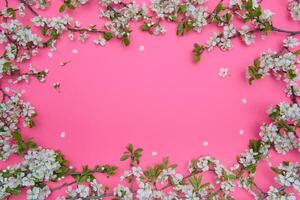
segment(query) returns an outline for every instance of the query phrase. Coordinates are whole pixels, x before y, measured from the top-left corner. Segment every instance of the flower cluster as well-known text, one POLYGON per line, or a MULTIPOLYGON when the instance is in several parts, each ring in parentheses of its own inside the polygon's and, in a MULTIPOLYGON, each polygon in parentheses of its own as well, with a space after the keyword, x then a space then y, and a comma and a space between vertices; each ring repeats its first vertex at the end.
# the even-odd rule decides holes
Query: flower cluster
POLYGON ((300 2, 295 0, 289 0, 289 4, 288 9, 290 10, 290 14, 293 19, 293 20, 298 21, 300 20, 300 2))
POLYGON ((75 199, 85 198, 89 196, 102 198, 100 197, 105 194, 105 189, 102 184, 98 183, 96 179, 92 179, 94 180, 89 180, 87 185, 80 184, 74 188, 72 186, 68 186, 66 191, 67 195, 65 196, 61 196, 57 197, 57 200, 64 200, 70 198, 77 198, 75 199))
POLYGON ((275 170, 277 174, 278 172, 278 177, 277 175, 276 180, 281 186, 288 187, 293 186, 299 193, 300 189, 300 164, 296 162, 297 163, 286 162, 284 162, 277 167, 278 168, 273 168, 274 172, 275 170))
POLYGON ((40 9, 44 9, 48 8, 50 4, 50 0, 30 0, 26 1, 28 4, 33 5, 37 8, 40 9))
POLYGON ((271 74, 275 76, 279 80, 284 80, 287 85, 286 93, 290 96, 294 93, 297 97, 299 94, 299 87, 297 83, 299 79, 299 74, 297 66, 299 62, 298 56, 300 53, 299 51, 293 51, 289 48, 293 48, 299 44, 296 38, 290 36, 284 40, 282 49, 278 53, 270 50, 261 54, 259 58, 255 59, 253 65, 248 67, 247 77, 250 83, 252 83, 252 81, 260 79, 271 74))
POLYGON ((10 96, 7 91, 1 90, 3 98, 7 97, 9 100, 4 99, 0 104, 0 120, 1 118, 0 127, 0 160, 6 160, 11 154, 16 153, 18 149, 18 145, 11 142, 14 137, 16 139, 19 123, 21 121, 23 121, 23 125, 27 127, 33 127, 34 123, 33 119, 36 115, 35 109, 30 103, 24 102, 21 98, 21 94, 15 92, 10 96))
POLYGON ((5 58, 9 60, 15 60, 18 62, 22 62, 23 60, 30 59, 31 54, 32 55, 36 55, 37 48, 41 47, 42 45, 42 39, 36 34, 32 33, 30 27, 26 26, 23 26, 18 20, 14 19, 13 19, 9 22, 5 23, 1 23, 0 25, 3 30, 1 30, 0 38, 1 38, 0 42, 2 43, 6 43, 5 52, 3 56, 5 58))
POLYGON ((296 197, 292 194, 288 194, 290 193, 283 192, 279 189, 274 188, 276 187, 271 186, 270 185, 269 190, 267 194, 267 200, 281 199, 292 200, 296 200, 296 197))
POLYGON ((121 38, 123 43, 127 46, 128 44, 129 46, 129 41, 130 31, 131 33, 129 22, 132 21, 137 21, 143 18, 146 18, 146 14, 147 10, 145 6, 141 6, 137 5, 133 0, 131 3, 124 5, 119 8, 112 8, 109 3, 105 8, 106 9, 101 9, 100 12, 100 16, 108 19, 111 21, 106 22, 105 25, 107 32, 104 32, 103 35, 104 39, 109 40, 113 37, 110 34, 117 38, 121 38))
POLYGON ((274 199, 283 198, 292 200, 296 200, 296 196, 295 194, 286 192, 285 189, 291 186, 293 186, 296 191, 299 192, 300 190, 300 165, 298 162, 294 163, 290 162, 283 162, 283 163, 276 167, 272 168, 272 170, 278 175, 275 179, 277 182, 281 187, 277 189, 272 186, 271 185, 267 194, 267 199, 271 199, 270 200, 274 199))
POLYGON ((0 197, 6 197, 12 194, 20 194, 22 187, 28 187, 27 194, 27 199, 32 200, 37 200, 44 199, 50 195, 50 191, 49 187, 44 183, 49 180, 54 181, 61 177, 65 168, 65 162, 60 154, 51 150, 47 149, 37 148, 38 149, 30 150, 25 154, 24 159, 21 163, 16 165, 12 167, 8 167, 0 172, 0 197))
POLYGON ((262 141, 268 144, 273 144, 276 151, 283 154, 287 153, 295 148, 300 151, 300 141, 297 137, 295 128, 298 126, 300 118, 300 107, 296 104, 281 103, 273 108, 269 109, 269 117, 275 121, 267 125, 265 123, 261 128, 260 134, 262 141))

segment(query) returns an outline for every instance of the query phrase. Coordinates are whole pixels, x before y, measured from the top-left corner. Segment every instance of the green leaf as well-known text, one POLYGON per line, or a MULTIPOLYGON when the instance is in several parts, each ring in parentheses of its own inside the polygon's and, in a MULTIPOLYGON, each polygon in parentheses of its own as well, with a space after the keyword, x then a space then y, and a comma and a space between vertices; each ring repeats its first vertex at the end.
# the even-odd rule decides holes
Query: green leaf
POLYGON ((14 20, 16 17, 16 13, 14 9, 12 8, 7 8, 6 11, 8 15, 9 16, 13 18, 14 20))
POLYGON ((193 58, 194 62, 198 63, 198 61, 199 63, 201 59, 201 55, 203 51, 203 46, 196 43, 195 42, 194 47, 192 52, 193 54, 193 58))
POLYGON ((293 80, 297 77, 297 73, 293 70, 288 70, 287 75, 287 76, 289 80, 293 80))
POLYGON ((272 110, 272 111, 269 115, 269 116, 272 120, 276 120, 279 115, 280 115, 280 111, 277 109, 276 109, 272 110))
POLYGON ((228 179, 233 180, 237 177, 236 176, 231 174, 225 174, 224 177, 228 179))
POLYGON ((15 139, 17 143, 23 143, 23 140, 21 134, 20 135, 19 131, 16 131, 12 132, 13 139, 15 139))
POLYGON ((259 7, 255 8, 252 13, 253 15, 253 17, 257 17, 257 18, 261 16, 262 14, 262 10, 260 5, 259 7))
POLYGON ((260 59, 258 58, 257 57, 254 61, 254 66, 257 68, 261 67, 260 66, 260 59))
POLYGON ((248 69, 249 78, 248 79, 249 84, 251 85, 253 80, 257 80, 261 78, 262 78, 262 74, 260 74, 258 70, 259 70, 259 64, 260 66, 259 60, 256 59, 254 62, 254 65, 257 65, 255 66, 249 66, 248 69))
POLYGON ((277 126, 281 127, 279 128, 284 128, 285 129, 289 132, 294 132, 294 129, 290 126, 284 121, 283 120, 279 120, 278 122, 277 120, 277 126))
POLYGON ((127 146, 127 150, 131 153, 133 153, 133 145, 132 144, 128 144, 127 146))
POLYGON ((195 177, 197 176, 193 176, 189 178, 189 181, 196 191, 200 189, 201 184, 202 176, 199 176, 199 178, 195 177))
POLYGON ((299 56, 300 54, 300 49, 297 50, 293 52, 296 56, 299 56))
POLYGON ((25 147, 29 149, 33 149, 37 148, 37 144, 31 140, 27 140, 26 142, 25 140, 25 147))
POLYGON ((254 173, 256 172, 256 166, 257 165, 253 164, 246 167, 246 168, 249 172, 253 174, 254 173))
POLYGON ((69 3, 65 3, 68 8, 72 10, 76 9, 75 8, 74 6, 71 2, 69 3))
POLYGON ((188 20, 185 24, 185 28, 186 32, 188 32, 194 28, 193 21, 192 20, 188 20))
POLYGON ((284 166, 289 166, 290 164, 290 162, 288 161, 284 161, 282 162, 284 166))
POLYGON ((128 46, 130 44, 130 40, 129 40, 128 36, 123 36, 122 41, 122 43, 126 46, 128 46))
POLYGON ((217 6, 215 8, 215 13, 217 14, 221 12, 224 8, 223 4, 221 3, 217 4, 217 6))
POLYGON ((141 25, 140 28, 142 31, 148 31, 150 28, 147 23, 145 23, 141 25))
POLYGON ((253 8, 253 1, 252 0, 248 0, 246 4, 246 9, 247 11, 251 11, 253 8))
POLYGON ((16 196, 17 194, 18 196, 21 192, 21 189, 19 188, 9 188, 9 186, 6 190, 6 192, 16 196))
POLYGON ((263 31, 265 34, 269 33, 272 29, 272 25, 268 22, 264 22, 266 23, 263 23, 264 28, 263 31))
POLYGON ((42 26, 41 29, 42 36, 43 34, 45 36, 47 32, 46 31, 46 27, 44 26, 42 26))
POLYGON ((250 148, 255 152, 259 152, 260 146, 261 146, 261 142, 258 140, 250 140, 249 148, 250 148))
POLYGON ((63 3, 59 8, 59 12, 61 13, 65 11, 66 7, 65 3, 64 5, 63 3))
POLYGON ((179 22, 178 26, 177 27, 177 36, 182 36, 184 33, 184 23, 183 22, 179 22))
POLYGON ((224 16, 224 21, 226 24, 230 24, 229 23, 232 18, 232 14, 228 13, 227 12, 224 16))
POLYGON ((103 34, 103 38, 108 41, 112 39, 113 37, 112 33, 108 32, 104 32, 103 34))
POLYGON ((273 167, 271 167, 272 171, 276 173, 277 174, 281 174, 281 170, 277 168, 273 167))
POLYGON ((187 8, 187 5, 185 4, 181 5, 178 7, 178 13, 182 14, 186 12, 187 8))
POLYGON ((135 150, 134 153, 137 154, 142 154, 140 153, 144 150, 141 148, 139 148, 135 150))
POLYGON ((125 154, 121 156, 120 161, 123 161, 127 160, 130 156, 127 154, 125 154))

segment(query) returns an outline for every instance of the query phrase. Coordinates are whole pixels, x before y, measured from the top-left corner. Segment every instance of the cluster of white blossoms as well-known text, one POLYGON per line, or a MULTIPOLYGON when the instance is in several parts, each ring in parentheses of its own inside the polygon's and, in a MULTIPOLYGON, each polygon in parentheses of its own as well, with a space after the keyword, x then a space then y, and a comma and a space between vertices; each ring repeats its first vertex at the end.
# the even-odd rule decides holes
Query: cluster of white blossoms
POLYGON ((28 60, 33 56, 37 55, 39 48, 43 47, 43 43, 41 38, 36 34, 32 32, 30 27, 24 25, 16 19, 9 20, 11 21, 4 22, 0 24, 1 28, 0 35, 0 44, 5 44, 5 50, 3 55, 0 59, 0 79, 6 76, 11 76, 11 78, 16 75, 15 80, 10 80, 11 83, 15 83, 19 82, 23 80, 28 82, 31 75, 35 77, 39 80, 43 82, 45 77, 48 72, 48 70, 39 71, 30 65, 28 72, 22 73, 20 68, 15 64, 28 60))
POLYGON ((27 72, 22 72, 24 73, 17 74, 16 78, 13 79, 9 79, 9 82, 13 84, 16 84, 22 81, 26 81, 24 82, 29 83, 30 77, 35 77, 38 81, 43 82, 46 80, 46 77, 49 71, 50 70, 46 69, 39 71, 33 66, 30 64, 27 72))
POLYGON ((258 59, 255 60, 254 65, 249 67, 248 70, 247 77, 250 82, 254 80, 260 79, 271 74, 275 76, 279 80, 283 80, 287 83, 286 92, 290 97, 293 92, 296 96, 300 95, 299 84, 298 86, 297 82, 300 78, 299 73, 297 66, 299 64, 298 53, 299 52, 290 50, 289 48, 293 48, 299 45, 299 43, 297 39, 289 35, 284 41, 282 50, 279 52, 269 50, 268 52, 263 52, 258 59))
POLYGON ((82 184, 77 185, 74 189, 72 186, 68 186, 66 191, 67 195, 65 196, 60 196, 55 199, 57 200, 64 200, 72 198, 73 199, 79 199, 88 197, 88 196, 97 198, 101 199, 101 196, 104 195, 104 188, 102 184, 101 184, 94 178, 93 180, 89 180, 86 185, 82 184))
POLYGON ((25 26, 17 20, 14 19, 10 21, 5 23, 1 23, 0 25, 2 29, 0 33, 0 43, 2 43, 6 44, 5 49, 4 57, 9 60, 14 60, 18 62, 23 62, 21 61, 30 59, 31 54, 32 55, 36 55, 37 48, 41 47, 42 45, 42 39, 36 34, 32 33, 30 27, 26 26, 25 26))
POLYGON ((300 192, 300 164, 297 162, 294 163, 290 162, 284 162, 275 168, 273 168, 273 171, 277 173, 277 176, 275 178, 276 182, 282 187, 278 188, 278 189, 272 186, 269 187, 269 191, 265 194, 267 194, 266 198, 269 200, 280 199, 292 200, 296 200, 297 199, 295 194, 286 192, 285 189, 291 187, 291 186, 296 190, 294 191, 300 192))
POLYGON ((256 165, 258 161, 256 157, 260 156, 259 155, 259 152, 254 152, 254 150, 253 149, 249 149, 247 150, 240 155, 239 159, 239 163, 241 164, 246 168, 251 167, 249 166, 254 166, 256 165))
POLYGON ((207 43, 207 47, 208 51, 210 51, 216 46, 220 47, 223 50, 229 50, 232 46, 231 42, 231 38, 235 35, 236 35, 237 32, 235 28, 232 24, 228 25, 225 25, 223 28, 223 32, 221 33, 213 33, 213 35, 208 39, 207 43))
POLYGON ((0 79, 1 79, 6 75, 10 75, 19 70, 19 67, 16 65, 10 62, 11 61, 3 57, 1 58, 0 59, 0 79))
POLYGON ((130 171, 125 171, 121 177, 121 181, 128 180, 133 181, 134 179, 137 183, 137 188, 135 188, 136 194, 126 186, 120 185, 114 188, 114 196, 120 199, 127 200, 132 199, 134 194, 138 200, 165 199, 165 200, 178 199, 186 199, 191 200, 210 199, 208 198, 217 199, 222 197, 230 199, 230 193, 234 191, 234 185, 235 174, 220 164, 220 162, 211 157, 207 156, 189 162, 189 171, 192 176, 188 179, 181 174, 176 172, 175 168, 162 165, 158 165, 153 168, 148 168, 144 173, 140 167, 132 167, 130 171), (207 171, 213 171, 216 177, 216 181, 219 185, 219 189, 223 193, 217 193, 213 184, 207 183, 202 183, 201 179, 201 175, 196 175, 199 173, 203 173, 207 171), (161 190, 156 185, 160 185, 163 190, 161 190), (149 177, 152 181, 148 181, 149 177))
POLYGON ((260 129, 261 129, 259 134, 263 142, 265 143, 274 145, 275 150, 279 153, 284 154, 294 149, 298 149, 300 152, 300 141, 295 132, 293 126, 297 126, 299 122, 300 118, 300 107, 296 104, 290 104, 282 102, 275 107, 271 108, 268 112, 272 120, 274 120, 274 123, 267 124, 263 124, 260 129))
POLYGON ((288 37, 285 39, 284 38, 283 45, 283 46, 289 48, 293 48, 299 45, 299 43, 297 39, 297 38, 290 36, 288 37))
MULTIPOLYGON (((235 182, 234 184, 235 175, 232 171, 228 169, 220 163, 220 161, 213 158, 209 156, 205 156, 203 157, 202 157, 197 160, 192 160, 189 164, 188 169, 190 173, 194 173, 198 171, 203 172, 212 171, 214 174, 216 179, 216 183, 220 185, 220 190, 224 193, 224 197, 231 199, 230 198, 230 193, 234 192, 235 182)), ((214 187, 213 185, 209 184, 208 183, 207 187, 202 188, 205 189, 201 195, 202 198, 207 197, 206 195, 212 195, 209 191, 213 189, 214 187)))
POLYGON ((67 15, 63 16, 65 17, 56 17, 48 18, 40 16, 36 16, 32 18, 32 21, 34 25, 38 27, 42 27, 46 28, 44 35, 45 34, 51 34, 53 30, 58 34, 62 33, 67 30, 67 26, 71 24, 72 20, 72 18, 67 15))
POLYGON ((180 6, 180 1, 178 0, 168 0, 164 1, 158 0, 152 0, 151 3, 151 10, 155 13, 157 17, 163 19, 167 19, 171 20, 177 18, 177 11, 179 4, 180 6))
POLYGON ((24 27, 22 23, 21 23, 17 20, 11 20, 10 22, 6 23, 1 23, 0 25, 3 29, 3 31, 1 31, 1 35, 0 37, 2 38, 1 42, 7 42, 9 37, 17 43, 24 48, 27 48, 27 46, 29 43, 35 46, 41 46, 41 39, 37 34, 33 34, 31 31, 30 27, 26 26, 24 27))
POLYGON ((54 181, 58 178, 56 171, 60 170, 62 166, 58 159, 59 155, 52 150, 39 148, 34 150, 29 150, 25 155, 23 161, 19 164, 12 167, 8 167, 0 172, 0 197, 6 197, 13 193, 20 193, 23 187, 27 187, 27 200, 42 200, 50 195, 50 191, 49 187, 45 185, 45 182, 50 180, 54 181))
POLYGON ((275 108, 270 110, 270 112, 274 112, 274 109, 279 109, 279 116, 276 118, 279 119, 285 120, 291 122, 296 125, 299 122, 300 118, 300 109, 298 105, 296 104, 290 104, 282 102, 282 103, 279 104, 278 107, 275 108))
POLYGON ((113 195, 119 199, 122 200, 131 200, 133 199, 133 195, 129 188, 126 186, 119 184, 118 183, 117 187, 114 188, 113 195))
MULTIPOLYGON (((218 10, 216 7, 217 13, 217 19, 213 18, 213 21, 216 21, 219 25, 223 27, 223 32, 214 32, 212 36, 208 39, 206 47, 208 51, 211 51, 214 47, 218 47, 222 50, 227 50, 231 49, 232 45, 231 41, 234 37, 238 36, 244 41, 246 45, 251 45, 254 41, 255 37, 254 32, 262 32, 262 35, 264 35, 271 30, 272 24, 272 19, 273 13, 269 10, 262 10, 257 1, 253 0, 249 5, 248 1, 235 0, 231 0, 229 4, 229 13, 227 10, 221 19, 222 15, 218 15, 226 9, 221 6, 218 10), (239 29, 233 26, 231 22, 233 17, 236 13, 238 18, 246 23, 239 29), (251 29, 248 27, 254 27, 251 29)), ((216 13, 211 13, 213 17, 216 13)))
MULTIPOLYGON (((231 8, 234 6, 239 6, 241 8, 243 5, 243 1, 241 0, 230 0, 229 5, 230 9, 231 8)), ((257 1, 258 0, 252 0, 253 7, 257 7, 259 5, 257 1)))
POLYGON ((286 53, 277 57, 273 58, 273 64, 267 62, 270 62, 270 60, 268 60, 270 57, 267 60, 263 60, 262 58, 263 63, 261 63, 266 65, 264 67, 262 64, 262 68, 261 71, 266 74, 271 71, 275 73, 276 76, 277 74, 279 78, 280 77, 279 73, 281 72, 285 72, 288 74, 284 77, 286 82, 294 82, 298 80, 299 79, 298 74, 295 75, 287 72, 291 71, 297 73, 297 69, 296 65, 297 65, 299 61, 298 62, 297 56, 290 52, 287 53, 286 53))
MULTIPOLYGON (((9 96, 8 95, 8 100, 3 99, 5 100, 0 103, 0 119, 1 117, 0 126, 0 160, 6 160, 11 154, 16 152, 16 145, 11 142, 12 134, 19 129, 19 121, 23 121, 24 126, 28 127, 32 127, 34 124, 33 119, 36 115, 35 109, 29 102, 24 102, 21 98, 21 94, 16 92, 9 96)), ((7 91, 1 91, 3 98, 7 95, 7 91)))
POLYGON ((240 34, 242 39, 245 43, 246 45, 250 45, 254 42, 255 36, 252 32, 251 34, 251 31, 249 27, 250 26, 244 25, 243 25, 239 31, 239 35, 240 34))
POLYGON ((58 163, 56 158, 56 154, 57 153, 52 150, 44 149, 39 149, 38 151, 34 150, 32 150, 28 151, 26 155, 24 156, 24 160, 22 163, 24 167, 25 165, 30 172, 31 170, 31 175, 30 177, 34 180, 38 180, 40 181, 45 180, 45 181, 58 179, 57 178, 56 174, 55 176, 55 171, 59 169, 61 167, 60 163, 58 163))
POLYGON ((31 5, 33 5, 37 8, 39 9, 43 9, 43 10, 49 7, 50 3, 50 0, 27 0, 26 2, 31 5))
POLYGON ((51 193, 50 189, 46 186, 42 187, 43 188, 39 187, 34 187, 28 190, 27 191, 27 200, 43 200, 47 198, 50 194, 51 193))
MULTIPOLYGON (((137 21, 145 17, 147 10, 146 6, 144 5, 141 6, 137 5, 135 1, 131 1, 133 2, 126 4, 126 6, 123 6, 119 8, 112 8, 109 3, 107 4, 105 8, 100 10, 100 15, 98 16, 106 18, 109 20, 105 23, 105 29, 111 33, 116 37, 119 38, 123 38, 123 44, 124 43, 128 42, 124 40, 124 39, 129 37, 131 30, 130 32, 130 27, 129 22, 132 21, 137 21)), ((110 37, 109 36, 108 40, 112 38, 110 37)), ((104 37, 104 39, 108 39, 106 38, 104 37)))
POLYGON ((300 142, 293 132, 286 132, 283 134, 281 134, 282 131, 280 132, 275 124, 272 123, 268 125, 263 125, 261 128, 260 135, 262 139, 265 143, 268 143, 273 144, 275 149, 278 153, 285 154, 295 148, 300 149, 300 142))
POLYGON ((283 162, 283 163, 276 167, 275 171, 278 173, 277 177, 275 178, 278 184, 282 185, 280 186, 288 187, 293 186, 297 192, 300 192, 300 165, 298 162, 294 163, 290 162, 283 162))
POLYGON ((276 188, 272 186, 270 186, 267 195, 266 199, 269 200, 278 200, 276 199, 285 200, 296 200, 296 196, 294 194, 286 193, 282 193, 282 191, 281 190, 276 188))
MULTIPOLYGON (((200 32, 203 28, 205 26, 208 24, 208 20, 209 14, 207 11, 207 8, 203 6, 200 6, 200 7, 190 2, 187 2, 187 9, 185 14, 189 19, 192 24, 193 29, 198 32, 200 32)), ((202 3, 204 3, 203 1, 202 3)))
POLYGON ((289 0, 289 2, 288 9, 290 10, 290 14, 293 20, 298 21, 300 21, 300 2, 296 0, 289 0))

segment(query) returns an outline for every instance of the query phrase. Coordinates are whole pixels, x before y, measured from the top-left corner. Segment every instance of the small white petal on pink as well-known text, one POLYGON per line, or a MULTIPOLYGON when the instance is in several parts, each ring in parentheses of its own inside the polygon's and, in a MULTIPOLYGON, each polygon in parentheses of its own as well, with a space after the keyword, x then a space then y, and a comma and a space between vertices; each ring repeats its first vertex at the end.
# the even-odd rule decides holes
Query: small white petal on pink
POLYGON ((240 129, 240 133, 239 131, 240 135, 244 135, 244 130, 242 129, 240 129))
POLYGON ((78 54, 78 49, 73 49, 72 52, 74 54, 78 54))
POLYGON ((152 152, 151 153, 152 156, 157 156, 158 154, 158 153, 154 151, 152 152))
POLYGON ((143 52, 145 47, 143 46, 145 45, 140 45, 139 47, 139 51, 142 52, 143 52))
POLYGON ((65 138, 66 134, 65 132, 61 132, 60 136, 61 138, 65 138))

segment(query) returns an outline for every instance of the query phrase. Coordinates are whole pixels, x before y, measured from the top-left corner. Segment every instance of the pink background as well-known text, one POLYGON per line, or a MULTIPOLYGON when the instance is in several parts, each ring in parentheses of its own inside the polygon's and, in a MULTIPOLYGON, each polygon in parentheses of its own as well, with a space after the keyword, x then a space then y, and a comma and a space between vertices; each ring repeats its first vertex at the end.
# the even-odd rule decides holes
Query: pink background
MULTIPOLYGON (((85 45, 78 41, 70 43, 66 34, 58 43, 58 49, 50 59, 47 55, 48 50, 43 51, 31 63, 41 69, 48 68, 50 72, 45 83, 41 84, 34 80, 29 85, 21 84, 18 88, 27 90, 23 97, 32 103, 38 111, 35 128, 23 130, 27 137, 32 137, 42 146, 61 150, 73 166, 79 167, 84 164, 92 165, 103 163, 120 165, 119 158, 128 143, 144 148, 143 166, 159 162, 164 156, 169 156, 172 162, 179 163, 179 167, 183 172, 189 159, 208 154, 212 155, 228 166, 234 163, 237 155, 247 148, 249 138, 257 138, 260 125, 268 120, 266 112, 270 105, 286 99, 283 92, 284 84, 268 77, 249 86, 245 77, 245 71, 259 53, 268 49, 279 50, 281 41, 285 38, 283 34, 273 33, 264 40, 257 36, 255 45, 247 47, 238 40, 233 41, 234 48, 229 52, 222 52, 217 49, 210 53, 204 53, 201 64, 193 64, 191 56, 191 50, 194 42, 204 43, 216 27, 208 25, 201 34, 191 33, 183 37, 176 37, 176 25, 166 24, 168 32, 164 37, 158 37, 140 32, 136 25, 131 36, 131 45, 125 48, 115 39, 104 47, 94 45, 91 38, 85 45), (219 77, 218 72, 221 67, 228 67, 230 75, 224 79, 219 77), (53 82, 61 82, 60 93, 52 87, 53 82), (63 67, 58 66, 61 61, 72 61, 63 67), (140 44, 145 46, 144 52, 139 51, 140 44), (62 139, 59 134, 66 131, 66 137, 62 139), (78 54, 73 54, 72 49, 78 49, 78 54), (240 136, 240 129, 244 130, 245 134, 240 136), (242 103, 243 98, 247 99, 247 104, 242 103), (158 156, 152 156, 152 152, 157 152, 158 156), (208 142, 208 146, 203 145, 204 140, 208 142)), ((265 0, 263 6, 275 12, 274 23, 277 27, 294 30, 299 29, 299 23, 292 23, 288 14, 286 1, 265 0)), ((86 25, 93 23, 99 23, 95 0, 87 5, 69 14, 86 25)), ((272 171, 263 163, 258 171, 259 185, 265 188, 274 183, 272 171)), ((57 14, 58 1, 53 1, 50 12, 44 15, 53 16, 57 14)), ((251 199, 247 193, 239 192, 234 195, 239 199, 251 199)), ((299 153, 294 152, 289 154, 290 160, 297 160, 299 153)), ((283 157, 270 159, 277 164, 283 157)), ((215 5, 219 0, 213 0, 208 5, 215 5)), ((127 169, 126 165, 121 163, 122 169, 127 169)))

